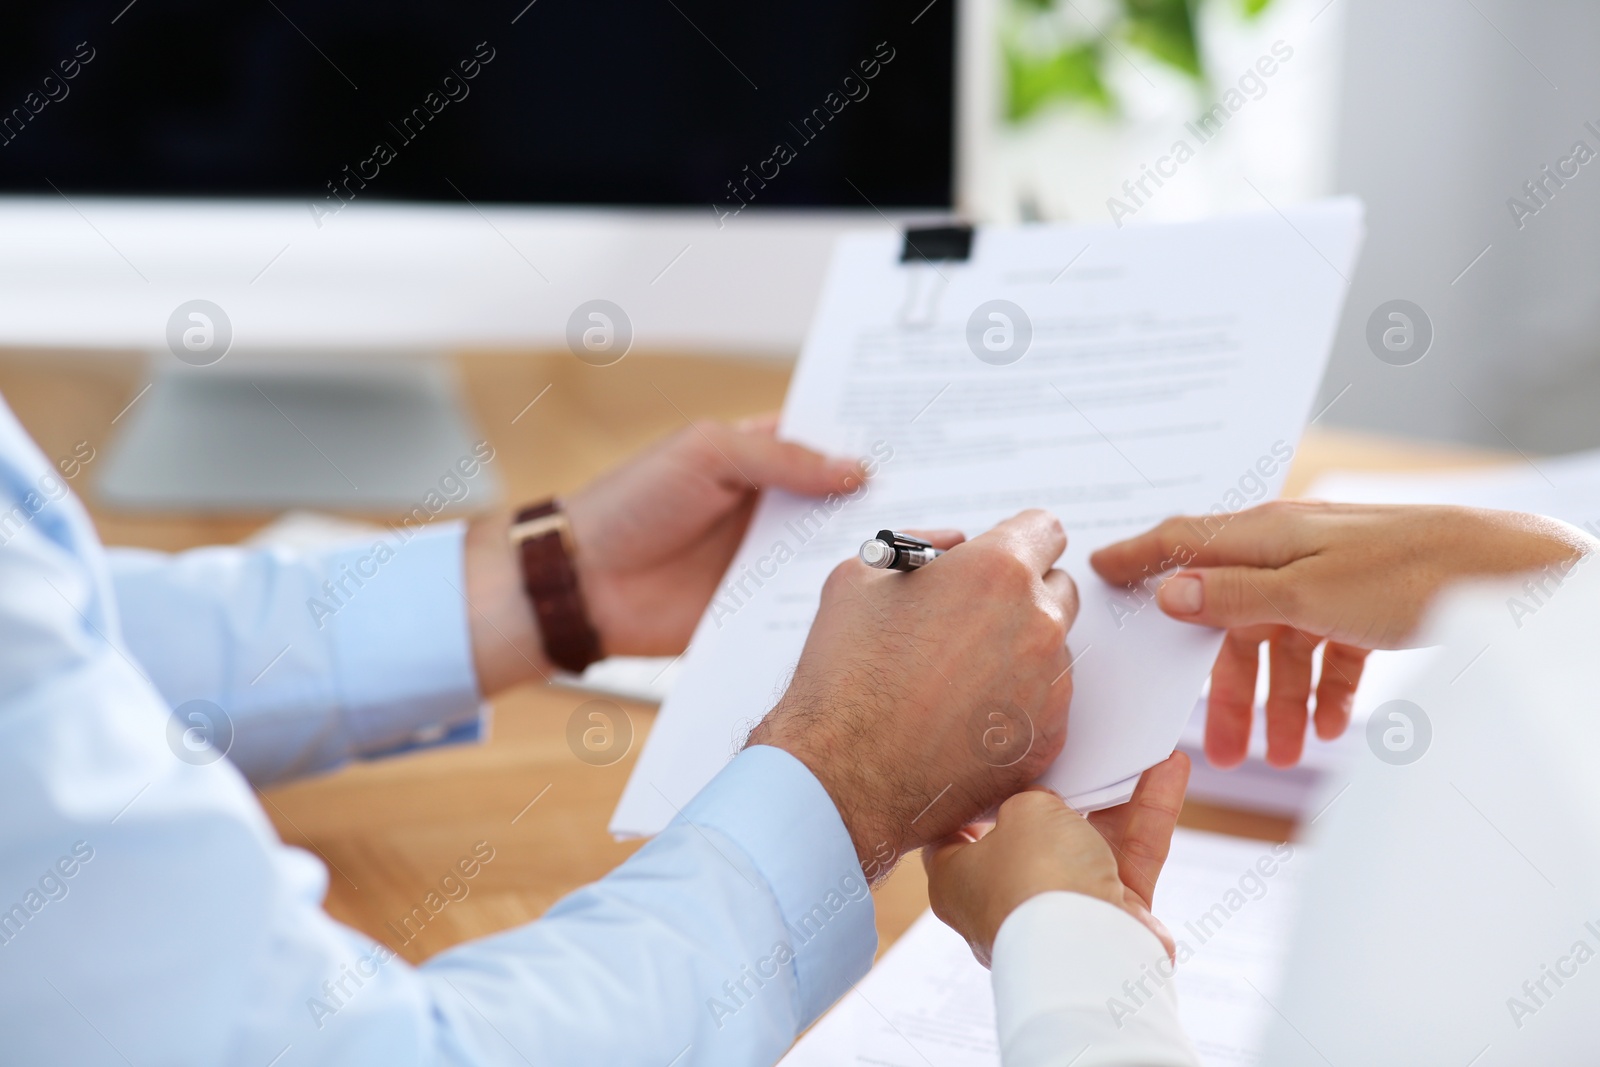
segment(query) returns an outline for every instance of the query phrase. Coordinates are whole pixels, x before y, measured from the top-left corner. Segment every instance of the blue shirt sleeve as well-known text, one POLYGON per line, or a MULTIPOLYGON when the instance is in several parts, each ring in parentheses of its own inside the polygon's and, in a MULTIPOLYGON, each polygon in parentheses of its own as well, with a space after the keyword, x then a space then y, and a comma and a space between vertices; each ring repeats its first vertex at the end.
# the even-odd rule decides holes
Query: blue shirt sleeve
MULTIPOLYGON (((824 789, 800 762, 775 748, 742 752, 658 837, 607 877, 560 900, 543 920, 448 951, 415 968, 396 955, 408 932, 391 926, 394 941, 378 943, 333 921, 320 908, 327 872, 312 856, 281 844, 237 769, 227 759, 193 764, 174 749, 166 706, 123 653, 91 634, 75 612, 52 614, 45 625, 72 630, 62 655, 21 677, 0 707, 0 917, 0 1039, 8 1060, 89 1065, 152 1062, 262 1067, 292 1052, 294 1063, 385 1067, 431 1064, 771 1064, 807 1024, 868 970, 875 948, 873 905, 845 828, 824 789)), ((9 632, 40 582, 24 552, 0 555, 0 630, 9 632)), ((492 860, 495 842, 483 841, 473 854, 492 860)))
MULTIPOLYGON (((234 703, 276 649, 238 634, 308 635, 304 627, 231 614, 230 605, 249 603, 268 620, 295 607, 311 581, 302 565, 263 559, 182 557, 160 588, 184 590, 210 574, 218 589, 184 595, 210 622, 174 621, 173 640, 204 642, 206 624, 239 629, 192 650, 206 670, 186 669, 151 631, 140 647, 165 659, 148 669, 118 637, 117 600, 87 517, 71 496, 44 482, 48 468, 0 403, 0 813, 0 1061, 78 1065, 191 1064, 213 1067, 638 1064, 648 1067, 774 1063, 802 1028, 868 970, 875 946, 872 902, 846 830, 827 794, 801 762, 774 748, 744 751, 654 840, 611 874, 559 901, 544 919, 450 950, 415 968, 396 955, 407 934, 382 943, 339 924, 321 909, 328 873, 313 856, 282 844, 236 765, 187 748, 151 675, 194 686, 172 695, 216 694, 234 703), (248 584, 250 597, 226 597, 226 581, 248 584)), ((309 763, 367 750, 399 735, 362 718, 362 709, 398 705, 421 721, 462 695, 446 685, 414 696, 424 670, 387 679, 385 635, 418 655, 430 621, 411 616, 364 624, 353 646, 335 636, 324 649, 334 682, 318 678, 314 660, 287 673, 261 722, 286 717, 284 750, 309 763), (294 705, 295 688, 338 705, 336 741, 313 742, 294 705)), ((347 626, 364 610, 403 614, 448 603, 414 581, 437 573, 450 548, 438 544, 413 555, 417 573, 388 587, 374 577, 338 614, 347 626)), ((480 864, 496 855, 492 839, 472 848, 480 864)))
POLYGON ((659 835, 611 875, 564 898, 540 922, 443 953, 421 969, 440 991, 439 1004, 459 1035, 487 1043, 462 1049, 470 1062, 495 1062, 495 1054, 514 1051, 513 1063, 772 1064, 804 1029, 869 970, 876 948, 873 902, 848 835, 828 794, 804 765, 784 751, 757 746, 738 755, 659 835), (491 1028, 472 1025, 476 1019, 495 1021, 491 1028))
POLYGON ((452 522, 418 531, 403 527, 361 542, 308 553, 216 546, 173 555, 119 548, 107 552, 124 643, 155 686, 181 715, 191 700, 205 722, 220 714, 232 736, 228 755, 258 786, 330 769, 352 758, 370 758, 428 745, 479 739, 488 722, 473 670, 464 592, 461 523, 452 522))

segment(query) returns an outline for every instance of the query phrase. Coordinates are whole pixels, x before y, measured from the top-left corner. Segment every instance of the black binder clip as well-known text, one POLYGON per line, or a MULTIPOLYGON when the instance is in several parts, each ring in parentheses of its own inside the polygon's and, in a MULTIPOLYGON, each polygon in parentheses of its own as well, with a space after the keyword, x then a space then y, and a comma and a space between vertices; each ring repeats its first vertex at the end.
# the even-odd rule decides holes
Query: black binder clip
POLYGON ((965 261, 969 259, 974 232, 973 227, 969 225, 948 226, 908 229, 905 234, 903 251, 900 259, 901 263, 920 262, 965 261))

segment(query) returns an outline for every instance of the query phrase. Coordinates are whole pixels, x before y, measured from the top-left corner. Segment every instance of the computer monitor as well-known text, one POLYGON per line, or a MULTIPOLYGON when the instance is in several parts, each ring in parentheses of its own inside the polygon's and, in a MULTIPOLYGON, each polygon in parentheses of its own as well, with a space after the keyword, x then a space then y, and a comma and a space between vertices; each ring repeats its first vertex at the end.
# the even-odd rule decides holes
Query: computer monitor
POLYGON ((379 405, 362 418, 326 424, 316 390, 286 387, 284 369, 345 376, 376 364, 393 385, 408 362, 394 356, 472 346, 562 345, 577 307, 602 298, 625 310, 636 347, 791 353, 798 346, 833 235, 844 229, 950 210, 956 198, 955 0, 819 0, 737 4, 722 0, 520 0, 439 4, 288 0, 238 6, 168 0, 65 1, 8 11, 0 47, 0 345, 138 347, 154 352, 157 388, 123 419, 124 443, 99 488, 107 500, 148 505, 405 503, 430 468, 418 437, 448 451, 466 429, 441 422, 418 434, 419 397, 438 390, 437 367, 426 370, 404 403, 410 442, 375 443, 392 390, 351 391, 379 405), (332 455, 397 457, 358 492, 290 438, 264 449, 287 422, 249 396, 281 386, 281 397, 327 436, 315 442, 332 455), (295 452, 294 470, 262 470, 263 453, 295 452), (171 404, 210 406, 210 418, 177 420, 171 404), (223 339, 228 356, 196 371, 223 339), (230 437, 198 449, 195 434, 230 437))

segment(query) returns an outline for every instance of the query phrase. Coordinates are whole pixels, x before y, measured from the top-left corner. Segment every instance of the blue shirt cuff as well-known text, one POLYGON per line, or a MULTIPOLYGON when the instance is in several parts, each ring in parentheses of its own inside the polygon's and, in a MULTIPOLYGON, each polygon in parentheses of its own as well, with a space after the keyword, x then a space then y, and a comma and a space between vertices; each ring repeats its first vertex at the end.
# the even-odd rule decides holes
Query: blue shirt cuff
POLYGON ((869 970, 876 951, 875 911, 869 888, 848 833, 830 796, 808 768, 788 752, 765 745, 746 748, 684 808, 680 818, 697 827, 714 829, 738 846, 765 880, 775 898, 793 954, 801 1026, 809 1025, 869 970))
POLYGON ((421 531, 401 529, 378 541, 335 550, 326 556, 325 571, 338 588, 339 608, 325 622, 331 633, 340 702, 344 712, 350 755, 371 758, 426 747, 481 739, 486 732, 487 707, 481 700, 473 664, 464 585, 464 524, 454 522, 421 531))

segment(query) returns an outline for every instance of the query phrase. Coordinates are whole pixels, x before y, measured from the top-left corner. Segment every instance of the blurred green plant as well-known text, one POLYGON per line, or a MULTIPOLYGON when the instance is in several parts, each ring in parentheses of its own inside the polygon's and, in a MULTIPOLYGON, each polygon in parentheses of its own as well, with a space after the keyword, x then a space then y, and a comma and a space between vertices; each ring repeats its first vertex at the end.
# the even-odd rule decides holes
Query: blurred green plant
MULTIPOLYGON (((1195 29, 1195 7, 1205 0, 1115 0, 1113 15, 1108 24, 1094 26, 1072 0, 1006 0, 1009 10, 1002 36, 1006 119, 1021 124, 1051 102, 1062 101, 1083 104, 1107 114, 1115 114, 1119 105, 1104 76, 1106 64, 1117 58, 1110 44, 1117 39, 1202 84, 1206 80, 1195 29), (1042 20, 1061 17, 1064 11, 1093 32, 1090 36, 1042 49, 1031 39, 1042 20)), ((1248 19, 1258 16, 1270 6, 1272 0, 1233 0, 1248 19)))

